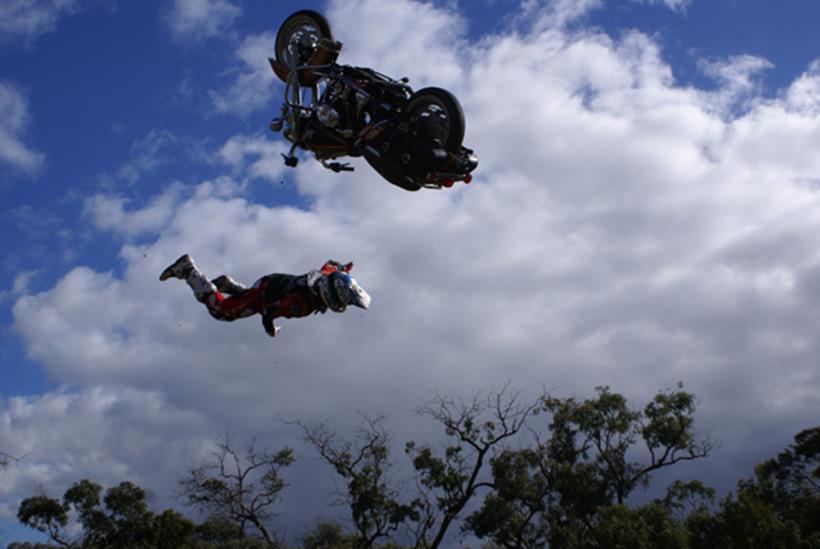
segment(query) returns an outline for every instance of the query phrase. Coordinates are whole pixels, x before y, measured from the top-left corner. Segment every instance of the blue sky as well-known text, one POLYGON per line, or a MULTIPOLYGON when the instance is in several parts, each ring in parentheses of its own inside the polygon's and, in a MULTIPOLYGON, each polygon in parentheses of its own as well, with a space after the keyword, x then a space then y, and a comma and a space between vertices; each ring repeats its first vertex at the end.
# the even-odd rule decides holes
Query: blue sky
POLYGON ((640 401, 681 379, 702 398, 704 422, 730 449, 695 473, 715 480, 731 470, 733 479, 786 443, 818 410, 815 337, 820 258, 813 246, 819 219, 817 150, 820 143, 820 5, 815 1, 711 0, 548 0, 415 3, 410 0, 314 2, 15 0, 0 9, 0 92, 0 188, 3 194, 3 258, 0 274, 0 450, 33 456, 0 475, 0 530, 22 535, 12 520, 16 502, 47 481, 56 493, 84 473, 113 481, 124 473, 150 486, 161 486, 179 472, 172 466, 153 477, 145 452, 120 449, 99 462, 48 456, 66 450, 59 440, 39 443, 44 428, 102 432, 89 446, 118 446, 118 437, 95 402, 118 402, 146 421, 133 427, 143 435, 151 429, 150 417, 172 417, 145 445, 156 449, 172 438, 182 440, 164 459, 193 460, 214 434, 228 429, 285 443, 294 436, 260 419, 256 424, 239 413, 261 398, 258 387, 276 387, 275 415, 356 417, 352 399, 367 413, 386 408, 404 434, 425 431, 404 416, 431 390, 483 388, 509 380, 517 386, 554 386, 559 394, 584 394, 606 383, 640 401), (475 148, 482 162, 474 184, 440 193, 402 193, 359 164, 354 174, 332 175, 306 159, 293 171, 277 162, 285 143, 266 129, 281 100, 282 87, 264 67, 278 23, 302 7, 323 11, 345 46, 340 60, 409 78, 412 86, 438 85, 455 91, 467 113, 466 145, 475 148), (374 297, 374 311, 290 323, 273 346, 254 321, 219 326, 203 314, 184 287, 155 282, 161 267, 188 250, 210 271, 229 269, 249 280, 273 270, 302 272, 331 257, 355 260, 361 281, 374 297), (49 413, 62 405, 84 414, 58 427, 49 413), (338 372, 315 366, 336 353, 351 358, 338 372), (460 272, 479 260, 485 279, 460 272), (764 444, 760 434, 773 429, 781 435, 764 444))

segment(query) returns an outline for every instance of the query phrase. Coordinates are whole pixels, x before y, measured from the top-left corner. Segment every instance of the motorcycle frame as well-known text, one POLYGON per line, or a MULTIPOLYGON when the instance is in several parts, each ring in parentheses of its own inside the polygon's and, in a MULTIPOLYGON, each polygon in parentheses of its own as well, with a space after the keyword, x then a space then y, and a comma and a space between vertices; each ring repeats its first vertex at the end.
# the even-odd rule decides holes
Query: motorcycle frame
MULTIPOLYGON (((318 160, 327 168, 326 161, 342 156, 360 156, 356 152, 351 150, 351 145, 365 136, 372 138, 382 131, 378 123, 369 124, 361 128, 357 136, 348 138, 340 135, 336 132, 319 124, 314 126, 325 136, 338 142, 338 145, 309 145, 303 134, 306 128, 301 119, 305 112, 308 118, 315 115, 315 106, 322 95, 319 84, 329 81, 339 81, 353 88, 357 98, 357 103, 365 104, 373 95, 355 85, 356 80, 343 74, 343 65, 332 62, 327 64, 298 66, 290 69, 287 76, 282 114, 283 122, 290 108, 293 112, 293 134, 291 153, 297 146, 313 152, 318 160), (300 83, 300 74, 304 71, 312 71, 318 77, 315 82, 307 86, 300 83), (303 101, 303 93, 305 89, 310 89, 310 103, 306 105, 303 101)), ((444 186, 449 187, 454 181, 461 180, 469 181, 464 174, 441 172, 433 172, 436 178, 417 181, 423 188, 440 189, 444 186)), ((388 83, 399 86, 411 96, 414 91, 406 83, 406 79, 395 80, 372 69, 363 69, 369 76, 381 79, 388 83)), ((366 143, 363 147, 376 157, 382 155, 366 143)), ((354 69, 363 70, 356 67, 350 67, 354 69)))

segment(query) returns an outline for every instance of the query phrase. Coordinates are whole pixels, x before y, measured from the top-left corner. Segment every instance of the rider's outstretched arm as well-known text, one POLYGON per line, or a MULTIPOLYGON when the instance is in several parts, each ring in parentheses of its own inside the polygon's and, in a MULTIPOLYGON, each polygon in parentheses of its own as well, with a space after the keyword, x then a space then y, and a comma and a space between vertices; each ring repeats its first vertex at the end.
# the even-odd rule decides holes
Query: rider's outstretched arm
POLYGON ((275 337, 281 328, 275 325, 273 321, 275 316, 270 315, 263 311, 262 319, 262 323, 266 333, 271 337, 275 337))

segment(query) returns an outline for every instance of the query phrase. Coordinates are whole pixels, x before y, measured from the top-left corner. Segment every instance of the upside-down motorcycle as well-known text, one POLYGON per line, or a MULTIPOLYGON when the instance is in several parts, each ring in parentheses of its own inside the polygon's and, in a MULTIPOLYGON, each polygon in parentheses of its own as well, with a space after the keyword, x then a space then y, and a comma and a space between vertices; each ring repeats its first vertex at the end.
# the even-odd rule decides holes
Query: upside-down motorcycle
POLYGON ((450 187, 457 181, 470 182, 478 161, 472 150, 462 146, 465 128, 463 109, 453 94, 441 88, 427 87, 414 92, 405 79, 395 80, 369 68, 340 65, 335 62, 343 44, 333 40, 329 24, 321 14, 311 10, 301 10, 290 15, 282 24, 276 37, 275 58, 268 58, 273 71, 286 84, 281 116, 270 122, 272 131, 281 132, 292 145, 288 154, 284 156, 285 164, 294 168, 299 160, 294 154, 297 148, 311 151, 323 166, 335 172, 354 170, 349 164, 336 161, 340 156, 363 157, 386 180, 409 191, 430 188, 450 187))

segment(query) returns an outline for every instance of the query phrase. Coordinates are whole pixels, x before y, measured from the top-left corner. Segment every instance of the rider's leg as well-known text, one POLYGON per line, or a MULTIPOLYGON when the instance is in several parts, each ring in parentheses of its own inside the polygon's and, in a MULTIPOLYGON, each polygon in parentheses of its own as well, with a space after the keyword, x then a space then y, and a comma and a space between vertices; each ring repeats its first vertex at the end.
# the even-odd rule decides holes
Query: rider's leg
MULTIPOLYGON (((166 280, 170 278, 178 278, 184 280, 191 288, 196 299, 205 305, 212 316, 220 320, 232 320, 256 313, 255 306, 261 292, 253 289, 240 292, 235 296, 226 298, 219 290, 217 286, 198 270, 190 256, 186 254, 182 256, 173 264, 166 268, 160 276, 160 280, 166 280)), ((235 286, 231 289, 245 288, 234 282, 235 286)), ((228 276, 223 278, 230 280, 228 276)))
POLYGON ((223 274, 210 281, 214 284, 218 291, 232 296, 236 296, 248 290, 248 287, 236 281, 229 276, 223 274))
POLYGON ((161 282, 170 278, 176 278, 184 280, 191 288, 197 300, 207 305, 214 304, 219 301, 213 297, 218 293, 217 287, 204 275, 199 271, 190 255, 186 254, 179 258, 162 272, 160 276, 161 282))

